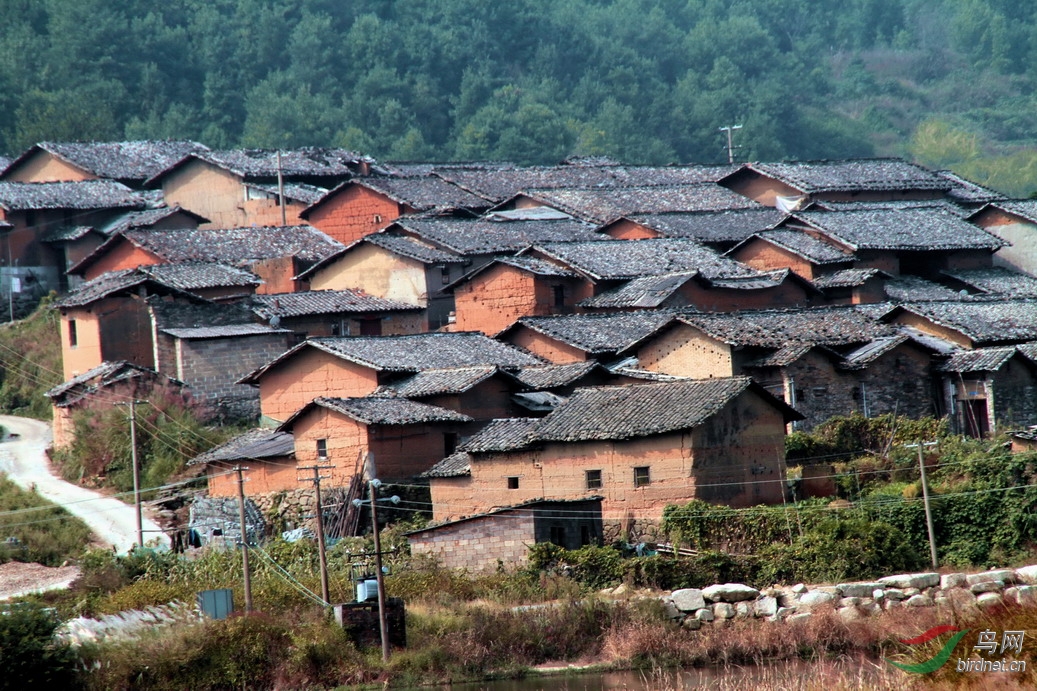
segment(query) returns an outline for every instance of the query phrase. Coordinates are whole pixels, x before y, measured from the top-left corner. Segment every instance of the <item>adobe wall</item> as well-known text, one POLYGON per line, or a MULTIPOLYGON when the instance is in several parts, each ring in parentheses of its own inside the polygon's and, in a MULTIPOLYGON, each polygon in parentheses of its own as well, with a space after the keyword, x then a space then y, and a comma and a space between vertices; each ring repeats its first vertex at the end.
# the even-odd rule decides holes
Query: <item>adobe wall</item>
POLYGON ((603 234, 617 240, 628 240, 651 239, 661 237, 659 233, 642 225, 633 222, 629 220, 623 219, 613 224, 603 231, 603 234))
POLYGON ((259 386, 263 416, 282 422, 319 396, 341 397, 366 396, 378 387, 377 374, 370 369, 354 364, 312 347, 305 347, 289 359, 264 373, 259 386))
POLYGON ((901 275, 901 261, 899 257, 892 252, 876 250, 874 251, 857 251, 857 260, 854 264, 854 268, 874 268, 885 272, 895 277, 901 275))
POLYGON ((316 405, 304 415, 295 420, 291 430, 295 439, 295 453, 298 466, 330 465, 335 467, 320 472, 329 479, 323 481, 322 487, 348 487, 359 462, 363 462, 369 450, 368 430, 367 426, 353 419, 316 405), (318 457, 317 439, 326 439, 326 457, 318 457))
POLYGON ((416 535, 408 536, 412 554, 433 556, 446 568, 480 571, 496 570, 499 561, 509 567, 526 563, 528 559, 528 550, 535 542, 533 514, 526 512, 507 512, 493 517, 479 518, 416 535))
POLYGON ((275 334, 228 338, 196 339, 177 339, 179 378, 189 385, 193 397, 207 407, 213 415, 221 419, 256 419, 260 413, 259 392, 252 386, 234 383, 239 379, 282 354, 287 349, 287 334, 275 334))
POLYGON ((726 345, 707 336, 699 330, 687 325, 681 324, 669 329, 657 337, 649 341, 636 353, 641 367, 650 371, 679 376, 686 376, 698 379, 732 376, 739 373, 734 370, 734 364, 730 346, 726 345))
POLYGON ((757 174, 746 174, 735 180, 727 182, 724 186, 739 194, 752 199, 766 206, 776 207, 776 196, 796 197, 800 195, 799 191, 774 179, 757 174))
POLYGON ((375 245, 365 243, 348 251, 332 263, 316 272, 310 277, 310 290, 362 289, 370 295, 425 307, 428 300, 425 269, 420 262, 393 254, 375 245))
POLYGON ((59 327, 62 348, 63 376, 66 381, 99 365, 104 359, 102 354, 100 324, 95 314, 87 309, 71 309, 62 311, 59 327), (69 323, 75 320, 77 343, 76 347, 70 346, 70 332, 69 323))
POLYGON ((425 317, 422 311, 411 312, 373 313, 362 315, 348 313, 317 315, 305 317, 285 318, 281 320, 281 328, 290 329, 298 333, 304 333, 309 337, 354 336, 361 334, 362 317, 380 318, 381 335, 405 335, 423 333, 427 331, 425 317))
POLYGON ((358 240, 387 226, 403 213, 398 203, 381 194, 369 189, 353 185, 342 190, 311 211, 306 219, 308 223, 347 246, 358 240))
POLYGON ((299 288, 293 278, 297 273, 294 257, 286 256, 257 261, 248 268, 265 282, 257 287, 255 293, 260 294, 274 294, 296 292, 299 288))
POLYGON ((1037 224, 1025 222, 998 214, 998 218, 989 222, 979 222, 987 231, 1012 244, 1010 246, 1001 248, 993 255, 993 265, 998 266, 1003 266, 1024 271, 1033 275, 1037 275, 1037 224))
POLYGON ((807 304, 805 289, 786 280, 779 286, 749 290, 730 289, 721 287, 705 288, 694 281, 689 281, 681 288, 680 293, 686 302, 703 311, 714 312, 727 312, 739 310, 764 309, 800 306, 807 304))
POLYGON ((300 213, 306 209, 309 205, 289 199, 285 209, 284 220, 282 220, 281 206, 276 199, 250 199, 242 202, 242 212, 244 220, 238 227, 253 226, 292 226, 306 223, 300 218, 300 213))
POLYGON ((915 328, 922 332, 942 338, 970 350, 974 345, 969 337, 956 330, 936 324, 922 316, 907 312, 902 312, 893 319, 895 323, 915 328))
POLYGON ((555 340, 526 327, 520 326, 506 338, 506 342, 526 350, 555 364, 565 364, 585 361, 592 358, 582 350, 555 340))
POLYGON ((165 201, 170 206, 178 205, 203 217, 209 219, 209 223, 201 226, 207 228, 235 228, 249 225, 243 206, 245 202, 245 191, 241 180, 235 175, 201 160, 193 160, 165 176, 162 181, 162 188, 165 201))
POLYGON ((523 316, 532 316, 548 313, 539 309, 535 288, 535 279, 531 274, 511 266, 498 264, 480 274, 454 291, 455 308, 457 329, 463 331, 480 331, 491 337, 499 333, 523 316))
POLYGON ((446 434, 453 433, 456 438, 459 425, 443 424, 414 424, 410 425, 373 425, 368 428, 368 437, 369 449, 373 453, 375 466, 378 478, 384 481, 409 481, 419 474, 428 470, 447 455, 446 434))
POLYGON ((107 272, 165 263, 163 259, 134 245, 125 239, 121 239, 103 255, 86 268, 82 273, 84 279, 89 281, 107 272))
POLYGON ((739 248, 729 256, 733 259, 757 270, 765 271, 788 268, 794 273, 807 280, 812 280, 819 274, 813 264, 798 255, 759 239, 755 239, 739 248))
MULTIPOLYGON (((251 459, 242 461, 241 465, 249 469, 242 474, 245 481, 244 491, 249 497, 258 503, 257 495, 284 491, 291 492, 299 489, 300 485, 296 462, 292 459, 251 459)), ((209 497, 238 497, 237 474, 228 470, 236 464, 211 463, 207 468, 207 483, 209 497)))
POLYGON ((31 183, 48 182, 70 182, 97 179, 96 177, 44 151, 39 151, 2 178, 4 182, 27 182, 31 183))
POLYGON ((994 264, 994 254, 984 250, 962 250, 951 253, 947 255, 945 265, 948 270, 961 270, 984 269, 991 268, 994 264))

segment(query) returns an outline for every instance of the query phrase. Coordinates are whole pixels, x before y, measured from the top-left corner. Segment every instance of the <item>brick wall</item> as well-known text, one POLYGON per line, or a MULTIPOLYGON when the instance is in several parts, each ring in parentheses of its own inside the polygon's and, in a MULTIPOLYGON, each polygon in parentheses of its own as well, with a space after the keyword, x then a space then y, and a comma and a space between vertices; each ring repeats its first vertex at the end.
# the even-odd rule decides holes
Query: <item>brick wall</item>
POLYGON ((1037 424, 1037 377, 1031 367, 1023 363, 1019 356, 1013 358, 997 372, 992 374, 993 384, 993 409, 994 417, 999 429, 1016 429, 1037 424))
POLYGON ((211 228, 235 228, 249 225, 244 209, 245 195, 242 180, 236 175, 200 160, 193 160, 165 176, 162 181, 163 196, 169 206, 179 205, 183 208, 207 218, 211 222, 203 226, 211 228))
POLYGON ((764 271, 788 268, 799 276, 808 280, 813 280, 818 274, 817 267, 805 259, 795 254, 761 239, 753 239, 731 254, 731 258, 758 270, 764 271))
POLYGON ((374 391, 378 385, 377 374, 372 370, 344 360, 310 346, 302 349, 291 358, 264 373, 259 388, 263 416, 282 422, 317 397, 324 396, 342 397, 365 396, 374 391))
POLYGON ((480 274, 470 281, 459 287, 454 291, 457 330, 466 331, 480 331, 490 336, 496 335, 521 317, 542 314, 538 309, 533 275, 510 266, 498 264, 480 274))
POLYGON ((137 247, 125 239, 121 239, 116 244, 108 249, 105 254, 101 256, 82 272, 83 278, 88 281, 110 271, 135 268, 139 266, 147 266, 164 263, 162 259, 151 253, 137 247))
POLYGON ((524 326, 520 326, 506 336, 506 342, 526 350, 553 363, 560 364, 582 362, 591 358, 583 351, 546 336, 524 326))
POLYGON ((492 516, 482 517, 408 536, 412 554, 433 556, 446 568, 486 571, 497 569, 498 561, 509 567, 526 563, 529 549, 535 542, 533 514, 527 513, 503 512, 492 516))
POLYGON ((231 419, 253 419, 259 416, 259 393, 254 387, 235 383, 240 378, 270 361, 285 351, 287 347, 287 333, 226 338, 200 339, 177 339, 178 358, 182 374, 181 379, 190 386, 193 397, 210 409, 215 417, 231 419))
POLYGON ((358 240, 385 227, 407 210, 400 210, 400 205, 381 194, 369 189, 355 185, 348 185, 310 212, 306 220, 313 226, 345 245, 349 245, 358 240))
POLYGON ((257 294, 273 294, 295 292, 298 288, 296 282, 292 279, 298 273, 295 259, 290 256, 284 256, 258 261, 248 268, 265 282, 256 289, 257 294))
POLYGON ((679 324, 665 331, 649 341, 636 353, 641 367, 648 370, 672 375, 699 378, 726 377, 741 373, 736 371, 731 351, 731 347, 707 336, 699 330, 684 324, 679 324))

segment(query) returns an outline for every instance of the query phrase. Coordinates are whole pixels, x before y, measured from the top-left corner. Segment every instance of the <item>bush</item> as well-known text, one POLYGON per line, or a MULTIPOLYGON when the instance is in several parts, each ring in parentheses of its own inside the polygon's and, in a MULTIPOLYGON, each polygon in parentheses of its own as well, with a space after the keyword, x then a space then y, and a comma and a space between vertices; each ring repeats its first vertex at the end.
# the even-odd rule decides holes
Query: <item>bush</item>
POLYGON ((18 539, 18 545, 6 546, 0 545, 0 563, 11 560, 36 562, 51 566, 59 566, 64 561, 78 557, 91 538, 91 532, 87 526, 62 508, 52 504, 35 493, 21 489, 0 473, 0 540, 11 536, 18 539))
POLYGON ((53 634, 60 623, 50 610, 28 603, 20 603, 4 607, 0 614, 0 689, 68 688, 74 680, 74 656, 69 646, 54 642, 53 634))

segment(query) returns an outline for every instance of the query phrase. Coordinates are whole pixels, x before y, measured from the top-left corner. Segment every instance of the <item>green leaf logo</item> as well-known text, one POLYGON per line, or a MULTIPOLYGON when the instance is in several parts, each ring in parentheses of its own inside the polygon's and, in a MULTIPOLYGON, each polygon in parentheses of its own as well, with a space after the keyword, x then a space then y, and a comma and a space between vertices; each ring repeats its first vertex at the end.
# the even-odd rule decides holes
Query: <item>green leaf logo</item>
POLYGON ((940 626, 931 629, 917 638, 901 641, 901 642, 912 645, 926 642, 947 631, 957 631, 933 658, 917 664, 905 664, 886 659, 887 662, 900 669, 910 673, 921 674, 927 674, 935 671, 941 667, 947 662, 956 646, 964 636, 968 633, 971 629, 960 630, 951 626, 940 626))

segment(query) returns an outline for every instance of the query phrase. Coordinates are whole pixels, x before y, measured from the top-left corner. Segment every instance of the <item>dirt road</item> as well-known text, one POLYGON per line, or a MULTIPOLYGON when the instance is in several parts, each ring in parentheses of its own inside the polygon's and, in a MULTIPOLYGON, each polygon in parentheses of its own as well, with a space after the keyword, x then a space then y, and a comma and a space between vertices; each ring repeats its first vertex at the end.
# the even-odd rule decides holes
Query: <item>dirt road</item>
MULTIPOLYGON (((0 470, 23 489, 35 489, 40 496, 62 506, 85 522, 101 542, 112 546, 121 554, 133 548, 137 538, 135 509, 132 505, 64 481, 52 472, 45 451, 51 440, 50 425, 37 420, 0 414, 0 425, 19 437, 0 442, 0 470)), ((142 525, 146 544, 158 539, 164 547, 170 543, 159 526, 144 515, 142 525)))

